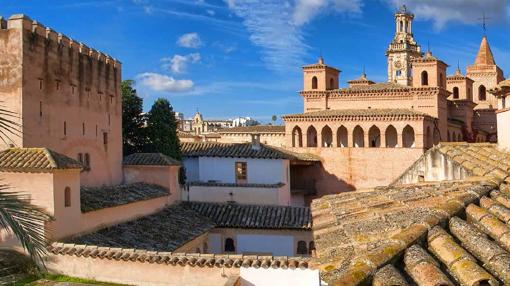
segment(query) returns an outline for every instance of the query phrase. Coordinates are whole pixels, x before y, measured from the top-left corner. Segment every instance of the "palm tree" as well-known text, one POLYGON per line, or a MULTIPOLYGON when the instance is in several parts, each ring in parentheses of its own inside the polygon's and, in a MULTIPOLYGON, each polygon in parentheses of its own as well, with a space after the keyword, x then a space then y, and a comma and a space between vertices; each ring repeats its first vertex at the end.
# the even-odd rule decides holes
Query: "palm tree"
MULTIPOLYGON (((28 197, 22 194, 10 191, 10 187, 5 184, 0 184, 0 231, 4 231, 15 236, 34 261, 41 261, 46 249, 46 240, 44 228, 44 224, 50 217, 41 210, 30 203, 28 197)), ((10 136, 19 136, 20 132, 20 126, 16 121, 17 115, 1 106, 0 107, 0 138, 7 146, 10 141, 10 136)))

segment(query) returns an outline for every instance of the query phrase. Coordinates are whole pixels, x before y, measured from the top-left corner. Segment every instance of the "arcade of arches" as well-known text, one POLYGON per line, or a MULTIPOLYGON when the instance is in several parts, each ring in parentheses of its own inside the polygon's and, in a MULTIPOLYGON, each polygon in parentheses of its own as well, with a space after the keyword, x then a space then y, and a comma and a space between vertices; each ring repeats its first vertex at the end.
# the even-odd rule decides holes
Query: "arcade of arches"
POLYGON ((346 124, 319 124, 303 123, 292 127, 291 142, 291 147, 328 148, 416 148, 427 148, 439 142, 439 137, 437 132, 433 132, 433 127, 429 126, 425 129, 425 133, 417 134, 415 127, 408 124, 401 128, 401 124, 357 124, 353 126, 346 124))

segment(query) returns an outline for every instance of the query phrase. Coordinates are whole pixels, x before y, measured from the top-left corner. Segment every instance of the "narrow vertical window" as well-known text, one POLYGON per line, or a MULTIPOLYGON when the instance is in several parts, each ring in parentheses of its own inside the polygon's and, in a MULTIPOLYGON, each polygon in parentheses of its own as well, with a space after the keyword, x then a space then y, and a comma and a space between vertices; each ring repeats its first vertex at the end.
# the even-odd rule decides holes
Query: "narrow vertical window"
POLYGON ((41 91, 43 88, 43 79, 39 79, 39 87, 41 91))
POLYGON ((82 135, 85 135, 85 124, 83 121, 82 126, 82 135))
POLYGON ((111 117, 109 113, 108 114, 108 124, 110 127, 111 123, 111 117))
POLYGON ((236 162, 235 165, 235 173, 236 183, 239 184, 243 184, 247 183, 247 162, 236 162))
POLYGON ((103 144, 106 146, 108 143, 108 134, 107 132, 103 132, 103 144))
POLYGON ((90 157, 89 153, 85 153, 84 156, 84 164, 87 171, 91 169, 90 161, 90 157))
POLYGON ((43 114, 42 109, 42 101, 40 101, 39 108, 39 115, 41 118, 43 114))
POLYGON ((226 238, 224 247, 224 251, 227 252, 235 252, 235 247, 234 240, 231 238, 226 238))
POLYGON ((454 87, 453 90, 453 98, 455 99, 459 99, 459 89, 458 87, 454 87))
POLYGON ((69 207, 71 207, 71 189, 68 187, 66 187, 64 191, 64 204, 66 208, 69 207))
POLYGON ((98 125, 96 123, 95 129, 95 133, 97 139, 98 133, 98 125))
POLYGON ((83 164, 84 162, 83 158, 83 154, 82 153, 78 153, 78 161, 83 164))
POLYGON ((64 122, 63 131, 65 137, 67 134, 67 124, 65 120, 64 122))

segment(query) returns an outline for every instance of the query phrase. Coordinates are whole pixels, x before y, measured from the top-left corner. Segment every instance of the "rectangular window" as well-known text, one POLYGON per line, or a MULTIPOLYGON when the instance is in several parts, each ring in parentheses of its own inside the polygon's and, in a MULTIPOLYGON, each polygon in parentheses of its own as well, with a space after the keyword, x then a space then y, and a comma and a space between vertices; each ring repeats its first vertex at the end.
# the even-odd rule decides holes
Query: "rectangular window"
POLYGON ((108 124, 110 127, 111 123, 111 117, 109 113, 108 114, 108 124))
POLYGON ((95 133, 97 139, 98 133, 98 125, 96 123, 95 129, 95 133))
POLYGON ((84 160, 84 165, 86 170, 89 171, 91 168, 90 161, 90 157, 89 153, 85 153, 84 160))
POLYGON ((78 161, 83 164, 84 163, 83 158, 83 154, 82 153, 78 153, 78 161))
POLYGON ((64 127, 63 125, 64 129, 63 132, 64 130, 64 136, 68 135, 67 134, 67 125, 65 120, 64 122, 64 127))
POLYGON ((103 132, 103 144, 106 146, 108 143, 108 134, 107 132, 103 132))
POLYGON ((43 79, 39 79, 39 87, 41 91, 43 88, 43 79))
POLYGON ((43 114, 42 113, 42 101, 40 101, 39 110, 39 114, 41 118, 43 114))
POLYGON ((244 184, 247 183, 247 163, 245 162, 236 162, 235 165, 235 169, 236 183, 240 184, 244 184))
POLYGON ((85 135, 85 124, 83 121, 82 126, 82 135, 85 135))
POLYGON ((68 208, 66 207, 71 207, 71 191, 69 187, 66 187, 64 192, 66 193, 64 193, 65 199, 64 197, 65 201, 65 207, 68 208))

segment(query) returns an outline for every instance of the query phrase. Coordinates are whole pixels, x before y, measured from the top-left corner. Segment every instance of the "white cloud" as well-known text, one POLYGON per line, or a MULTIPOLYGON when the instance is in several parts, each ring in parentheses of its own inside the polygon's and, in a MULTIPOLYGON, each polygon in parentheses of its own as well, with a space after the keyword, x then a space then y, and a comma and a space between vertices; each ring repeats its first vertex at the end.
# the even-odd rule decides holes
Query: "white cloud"
POLYGON ((302 25, 307 23, 317 15, 322 12, 327 11, 333 11, 357 13, 361 13, 362 4, 361 0, 296 0, 293 16, 293 21, 295 25, 302 25))
POLYGON ((177 54, 170 58, 164 58, 162 59, 163 65, 163 67, 167 68, 174 73, 184 73, 189 65, 190 64, 192 64, 200 62, 201 58, 200 54, 198 53, 190 53, 192 54, 184 55, 177 55, 177 54))
POLYGON ((206 9, 206 13, 212 16, 214 16, 216 14, 214 10, 212 10, 208 9, 207 11, 206 9))
POLYGON ((192 80, 178 80, 168 76, 156 73, 143 73, 136 76, 137 81, 142 85, 154 91, 163 92, 185 92, 190 90, 193 88, 194 84, 192 80))
POLYGON ((202 44, 202 42, 200 36, 196 33, 186 33, 188 34, 184 34, 178 38, 177 43, 179 46, 187 48, 199 48, 202 44))
POLYGON ((243 24, 250 34, 250 39, 253 44, 262 48, 262 59, 268 68, 277 71, 287 71, 303 64, 303 57, 307 55, 309 47, 305 42, 302 30, 302 25, 309 22, 315 16, 321 12, 333 7, 335 12, 359 12, 361 8, 361 0, 298 0, 291 2, 287 1, 275 0, 256 1, 224 0, 232 12, 243 20, 243 24))
MULTIPOLYGON (((508 4, 507 0, 416 0, 414 1, 407 1, 406 6, 416 15, 418 19, 432 20, 436 29, 440 29, 450 22, 457 22, 465 24, 481 24, 481 19, 484 12, 489 19, 489 23, 499 22, 504 20, 506 16, 505 14, 508 8, 508 4)), ((387 0, 391 6, 398 8, 402 1, 400 0, 387 0)))

